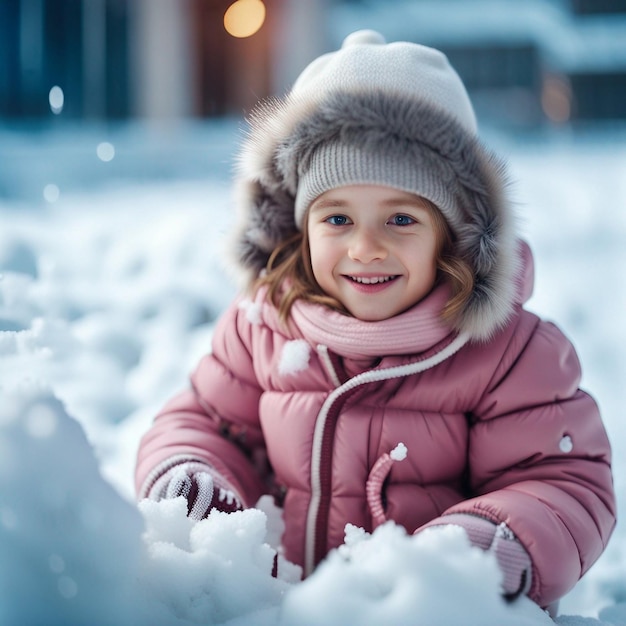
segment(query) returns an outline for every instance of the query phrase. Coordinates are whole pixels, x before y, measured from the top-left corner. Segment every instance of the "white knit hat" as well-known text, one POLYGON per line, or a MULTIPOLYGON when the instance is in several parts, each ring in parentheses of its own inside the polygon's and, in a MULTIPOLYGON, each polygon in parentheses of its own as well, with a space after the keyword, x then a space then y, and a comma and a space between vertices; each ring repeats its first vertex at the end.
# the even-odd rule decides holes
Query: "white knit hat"
MULTIPOLYGON (((379 91, 424 102, 455 119, 471 136, 477 133, 476 118, 468 95, 460 78, 443 53, 432 48, 410 42, 397 42, 386 44, 382 35, 372 30, 362 30, 351 34, 344 41, 340 50, 326 54, 314 60, 301 74, 294 85, 289 97, 297 101, 316 101, 337 90, 353 93, 379 91)), ((423 196, 439 205, 443 200, 441 191, 432 188, 442 183, 434 177, 425 175, 394 150, 387 154, 380 151, 359 150, 339 140, 320 147, 312 156, 308 169, 302 172, 297 183, 295 210, 295 221, 300 227, 305 210, 315 198, 330 189, 349 184, 378 184, 390 186, 423 196)))

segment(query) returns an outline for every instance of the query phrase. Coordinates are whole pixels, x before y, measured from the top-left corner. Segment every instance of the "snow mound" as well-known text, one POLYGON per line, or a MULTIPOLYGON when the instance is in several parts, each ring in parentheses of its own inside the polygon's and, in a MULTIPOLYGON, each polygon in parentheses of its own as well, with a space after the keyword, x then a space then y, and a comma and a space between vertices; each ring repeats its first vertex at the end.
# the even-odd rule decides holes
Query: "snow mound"
POLYGON ((106 624, 125 624, 133 611, 132 581, 137 574, 140 561, 142 521, 137 509, 122 499, 114 488, 100 477, 98 465, 80 424, 67 415, 62 405, 50 392, 30 382, 2 394, 0 405, 0 566, 0 623, 4 626, 31 624, 63 625, 106 624))
POLYGON ((463 529, 451 526, 428 530, 411 537, 401 527, 389 522, 378 528, 370 535, 355 527, 347 527, 346 542, 321 565, 314 575, 289 591, 284 603, 281 624, 340 626, 358 625, 363 626, 393 625, 420 624, 431 626, 457 624, 474 624, 484 626, 536 626, 553 623, 546 613, 525 597, 508 606, 501 597, 499 587, 501 576, 494 556, 471 546, 463 529))
POLYGON ((148 525, 144 538, 147 549, 142 581, 148 598, 161 607, 161 611, 194 624, 222 624, 237 618, 245 618, 245 623, 277 623, 278 610, 284 594, 291 584, 300 578, 300 569, 279 558, 278 577, 271 576, 276 552, 266 541, 266 514, 254 508, 230 514, 212 510, 208 518, 196 523, 187 518, 187 501, 182 497, 174 500, 157 502, 145 500, 139 505, 148 525))
MULTIPOLYGON (((278 557, 278 577, 271 576, 276 552, 267 542, 269 515, 257 508, 230 515, 218 512, 195 524, 187 516, 184 498, 156 503, 145 500, 138 508, 123 498, 101 475, 93 451, 80 424, 67 414, 61 402, 47 389, 25 381, 19 386, 2 392, 0 408, 0 623, 4 626, 22 626, 26 624, 64 625, 167 626, 175 624, 219 624, 243 616, 257 623, 277 624, 277 612, 287 587, 300 578, 300 569, 278 557)), ((272 514, 268 502, 260 504, 272 514)))

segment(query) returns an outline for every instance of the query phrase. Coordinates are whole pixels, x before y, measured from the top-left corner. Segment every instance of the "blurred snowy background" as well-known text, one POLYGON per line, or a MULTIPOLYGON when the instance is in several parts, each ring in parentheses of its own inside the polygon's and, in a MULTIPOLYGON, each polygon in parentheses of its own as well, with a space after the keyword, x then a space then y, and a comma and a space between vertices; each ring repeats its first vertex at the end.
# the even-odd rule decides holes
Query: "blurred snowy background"
MULTIPOLYGON (((583 365, 583 385, 598 399, 614 449, 616 486, 621 510, 626 496, 626 429, 622 415, 626 400, 626 279, 626 2, 477 0, 349 2, 283 0, 269 5, 258 30, 247 37, 228 35, 222 18, 232 2, 189 0, 3 0, 0 4, 0 324, 0 625, 34 624, 284 624, 546 624, 551 620, 529 601, 507 607, 499 601, 495 565, 453 533, 411 539, 391 525, 369 537, 349 528, 345 546, 303 584, 285 562, 278 580, 270 575, 281 519, 268 503, 234 516, 214 516, 192 528, 177 503, 137 507, 133 502, 132 473, 137 442, 162 402, 183 385, 190 369, 208 348, 214 321, 236 292, 223 264, 223 245, 234 220, 230 178, 243 114, 258 97, 281 91, 313 56, 337 47, 345 35, 358 28, 378 27, 388 39, 410 39, 444 48, 461 73, 475 101, 485 142, 508 159, 521 228, 536 255, 536 289, 529 308, 558 323, 575 343, 583 365)), ((605 555, 561 605, 560 625, 626 625, 626 532, 620 522, 605 555)), ((259 10, 259 0, 239 0, 247 20, 259 10)))

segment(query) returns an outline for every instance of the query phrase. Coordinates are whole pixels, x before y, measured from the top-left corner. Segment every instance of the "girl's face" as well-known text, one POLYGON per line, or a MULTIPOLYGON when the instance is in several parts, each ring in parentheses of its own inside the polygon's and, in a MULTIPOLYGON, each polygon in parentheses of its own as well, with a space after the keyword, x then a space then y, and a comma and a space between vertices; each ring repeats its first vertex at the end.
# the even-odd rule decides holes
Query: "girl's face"
POLYGON ((438 244, 436 226, 427 202, 416 195, 391 188, 377 185, 351 185, 327 191, 316 199, 308 211, 307 224, 311 264, 314 277, 325 293, 341 302, 351 315, 365 321, 380 321, 394 316, 406 310, 426 296, 432 289, 436 280, 438 244))

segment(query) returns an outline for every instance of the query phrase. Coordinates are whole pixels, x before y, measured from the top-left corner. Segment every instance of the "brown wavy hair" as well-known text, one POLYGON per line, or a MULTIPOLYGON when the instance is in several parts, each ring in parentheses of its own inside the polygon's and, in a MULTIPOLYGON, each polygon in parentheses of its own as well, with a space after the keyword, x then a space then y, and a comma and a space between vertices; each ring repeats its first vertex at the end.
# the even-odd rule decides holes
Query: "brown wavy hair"
MULTIPOLYGON (((266 285, 268 289, 267 296, 273 305, 277 307, 281 319, 286 323, 293 303, 299 299, 327 306, 344 314, 349 313, 338 300, 327 295, 320 287, 315 279, 310 259, 307 216, 305 213, 302 230, 276 247, 269 258, 264 272, 253 285, 254 292, 266 285)), ((474 277, 469 265, 455 254, 455 237, 443 215, 434 204, 424 199, 433 219, 437 241, 437 284, 444 282, 451 287, 451 295, 441 311, 443 321, 453 324, 464 308, 473 290, 474 284, 474 277)))

